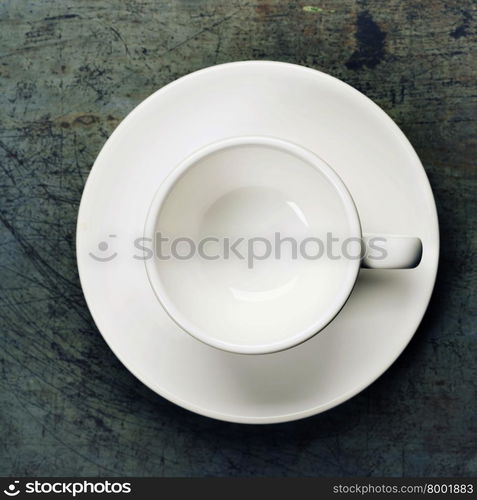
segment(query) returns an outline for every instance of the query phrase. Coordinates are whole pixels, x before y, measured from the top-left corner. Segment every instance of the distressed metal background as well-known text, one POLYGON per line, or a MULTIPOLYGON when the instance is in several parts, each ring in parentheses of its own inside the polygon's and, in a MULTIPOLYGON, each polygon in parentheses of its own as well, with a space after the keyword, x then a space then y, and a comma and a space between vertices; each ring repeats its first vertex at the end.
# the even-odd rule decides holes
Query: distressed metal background
POLYGON ((209 475, 404 475, 477 475, 477 409, 476 256, 477 60, 476 3, 468 0, 314 1, 209 1, 1 0, 0 5, 0 220, 0 334, 0 475, 142 475, 146 476, 209 475), (189 72, 218 63, 245 59, 269 59, 299 63, 328 72, 350 83, 381 105, 404 130, 420 155, 435 191, 442 233, 442 256, 436 291, 428 313, 415 338, 394 366, 367 390, 340 407, 304 421, 267 427, 232 425, 203 418, 176 407, 149 391, 122 367, 99 335, 87 310, 78 281, 74 246, 76 214, 85 180, 100 147, 122 118, 139 102, 161 86, 189 72))

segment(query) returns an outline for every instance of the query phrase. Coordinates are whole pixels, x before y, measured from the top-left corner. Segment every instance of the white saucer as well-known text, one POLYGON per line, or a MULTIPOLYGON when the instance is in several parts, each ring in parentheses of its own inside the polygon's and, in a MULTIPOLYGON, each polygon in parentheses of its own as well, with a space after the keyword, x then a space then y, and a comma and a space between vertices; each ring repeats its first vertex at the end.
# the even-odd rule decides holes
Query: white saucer
POLYGON ((423 168, 411 145, 391 119, 374 103, 345 83, 315 70, 289 64, 259 61, 224 64, 193 73, 163 88, 144 101, 119 125, 98 156, 87 182, 80 207, 77 230, 77 255, 82 287, 94 320, 109 346, 131 372, 153 390, 173 402, 197 413, 223 420, 247 423, 268 423, 288 421, 316 414, 347 400, 373 382, 393 363, 414 335, 428 304, 436 277, 439 249, 438 224, 433 196, 423 168), (303 344, 283 352, 258 356, 232 354, 207 346, 180 330, 163 310, 150 287, 143 261, 132 258, 140 253, 134 246, 134 240, 142 235, 147 210, 161 181, 179 161, 210 142, 241 135, 273 136, 291 141, 317 153, 338 173, 352 193, 362 220, 363 232, 420 236, 424 249, 421 264, 413 270, 361 270, 356 287, 341 313, 325 330, 303 344), (105 263, 94 259, 90 253, 102 259, 113 258, 105 263))

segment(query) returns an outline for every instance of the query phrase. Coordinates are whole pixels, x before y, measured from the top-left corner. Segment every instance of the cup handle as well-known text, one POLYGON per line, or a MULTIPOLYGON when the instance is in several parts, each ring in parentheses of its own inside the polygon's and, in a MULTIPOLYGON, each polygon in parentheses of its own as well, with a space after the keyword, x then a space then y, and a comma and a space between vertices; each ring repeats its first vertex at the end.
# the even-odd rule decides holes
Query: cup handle
POLYGON ((363 243, 364 255, 361 262, 361 267, 372 269, 409 269, 417 267, 421 260, 423 249, 422 242, 418 237, 387 235, 385 234, 379 235, 375 235, 367 234, 363 236, 363 243))

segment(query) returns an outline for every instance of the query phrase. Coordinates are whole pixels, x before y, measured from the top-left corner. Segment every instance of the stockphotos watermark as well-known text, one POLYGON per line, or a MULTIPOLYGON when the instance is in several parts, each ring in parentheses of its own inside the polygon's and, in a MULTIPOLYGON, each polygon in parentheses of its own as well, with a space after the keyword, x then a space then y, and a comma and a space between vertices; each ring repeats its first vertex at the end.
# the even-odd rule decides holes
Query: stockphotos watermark
POLYGON ((96 494, 126 494, 131 493, 131 482, 113 481, 89 481, 85 480, 81 481, 58 481, 54 480, 50 481, 39 480, 31 481, 21 484, 19 480, 14 480, 2 492, 9 497, 14 497, 20 494, 55 494, 70 495, 74 497, 81 494, 91 493, 96 494))
MULTIPOLYGON (((187 236, 167 236, 160 232, 156 232, 155 238, 139 237, 132 241, 131 248, 133 252, 130 256, 137 260, 149 260, 153 258, 160 260, 173 260, 185 261, 197 258, 207 261, 226 260, 236 259, 244 262, 249 269, 253 269, 257 262, 270 259, 315 260, 323 259, 334 260, 360 260, 366 257, 377 261, 387 259, 386 237, 373 237, 365 239, 356 237, 342 238, 335 236, 331 232, 327 232, 323 237, 308 237, 301 239, 283 235, 279 232, 275 232, 272 236, 236 237, 232 238, 228 237, 206 236, 197 240, 187 236)), ((107 238, 100 241, 97 245, 97 249, 88 254, 97 262, 112 262, 119 254, 114 247, 114 242, 119 236, 115 234, 109 234, 107 238)))

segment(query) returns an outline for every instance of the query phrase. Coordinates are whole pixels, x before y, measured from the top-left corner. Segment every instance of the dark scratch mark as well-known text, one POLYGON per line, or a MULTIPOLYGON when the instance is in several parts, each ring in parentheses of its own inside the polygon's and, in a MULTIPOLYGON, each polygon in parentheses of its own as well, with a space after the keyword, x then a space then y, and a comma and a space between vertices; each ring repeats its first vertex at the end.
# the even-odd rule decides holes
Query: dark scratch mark
POLYGON ((9 149, 4 143, 0 142, 0 147, 7 153, 10 158, 14 159, 16 163, 20 166, 24 165, 23 164, 23 160, 19 158, 18 154, 15 152, 9 149))
POLYGON ((469 34, 468 31, 468 26, 464 24, 459 26, 456 29, 450 32, 450 36, 451 36, 456 39, 466 36, 469 34))
POLYGON ((346 63, 347 68, 353 70, 357 70, 364 67, 373 68, 381 62, 385 55, 385 45, 386 32, 382 31, 373 19, 368 11, 364 11, 359 13, 357 20, 357 29, 355 37, 358 43, 358 47, 346 63))
POLYGON ((209 26, 203 28, 172 47, 168 49, 161 54, 163 56, 172 52, 176 50, 202 34, 208 32, 212 30, 216 27, 231 19, 232 18, 245 7, 249 5, 244 3, 244 5, 227 16, 213 23, 209 26))
POLYGON ((100 121, 99 117, 95 115, 89 114, 84 114, 86 115, 81 115, 77 117, 74 119, 74 123, 78 123, 84 125, 89 126, 100 121))
MULTIPOLYGON (((15 151, 10 150, 1 140, 0 142, 0 148, 4 150, 7 155, 7 157, 12 159, 16 162, 19 167, 23 166, 23 161, 18 155, 15 151)), ((11 181, 14 186, 18 185, 17 184, 16 179, 11 170, 7 168, 7 164, 6 166, 3 161, 0 164, 2 169, 11 181)))
POLYGON ((110 29, 123 44, 125 49, 125 51, 128 56, 130 55, 128 46, 127 44, 121 35, 118 30, 111 26, 110 29))
POLYGON ((218 37, 217 44, 215 50, 214 64, 217 64, 218 59, 221 47, 222 41, 220 33, 218 33, 217 36, 218 37))
POLYGON ((59 20, 76 18, 80 17, 79 15, 75 14, 67 14, 63 15, 49 17, 45 17, 44 20, 47 21, 52 21, 59 20))
POLYGON ((76 135, 76 131, 73 136, 73 147, 75 163, 76 171, 80 180, 81 180, 81 184, 84 184, 84 179, 80 166, 78 156, 77 133, 76 135))
MULTIPOLYGON (((11 56, 24 53, 31 50, 38 51, 46 49, 50 47, 60 47, 63 45, 67 45, 71 44, 73 40, 69 39, 64 39, 58 38, 51 42, 45 43, 36 43, 36 45, 25 45, 20 49, 16 49, 4 54, 0 54, 0 59, 7 58, 11 56)), ((87 37, 77 37, 80 38, 87 39, 87 37)))
POLYGON ((452 31, 448 34, 452 37, 456 39, 470 35, 469 31, 470 23, 472 19, 472 15, 468 12, 467 11, 463 11, 463 20, 462 24, 457 27, 452 31))

